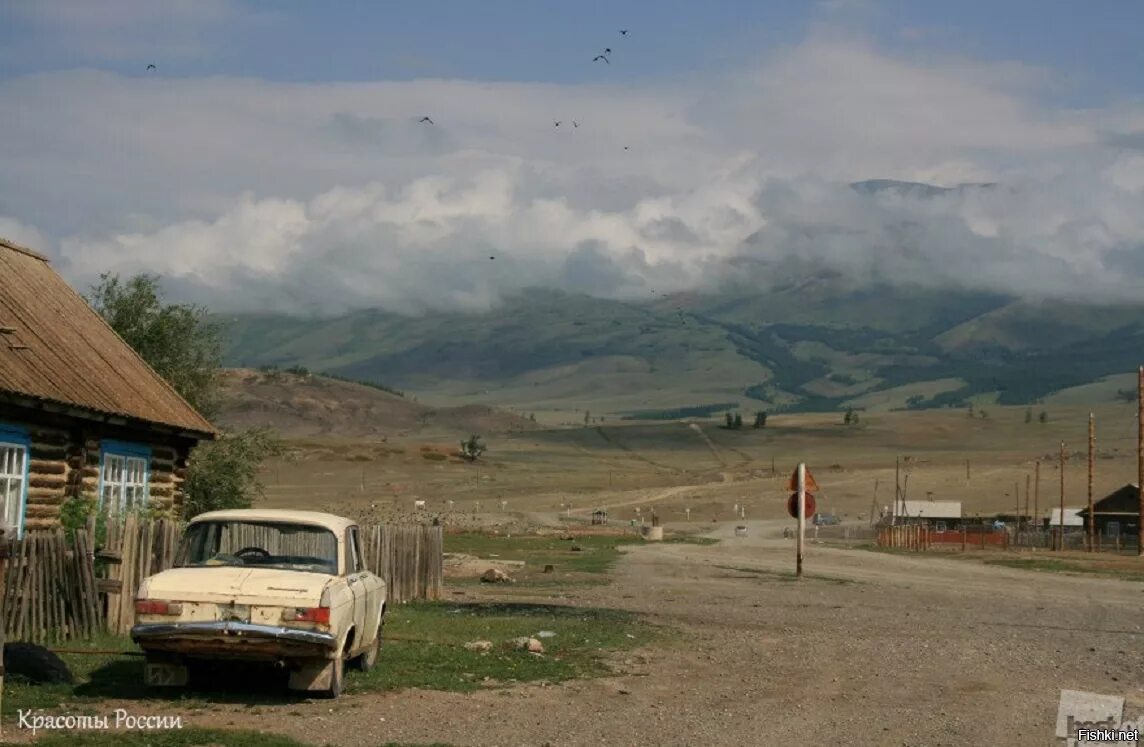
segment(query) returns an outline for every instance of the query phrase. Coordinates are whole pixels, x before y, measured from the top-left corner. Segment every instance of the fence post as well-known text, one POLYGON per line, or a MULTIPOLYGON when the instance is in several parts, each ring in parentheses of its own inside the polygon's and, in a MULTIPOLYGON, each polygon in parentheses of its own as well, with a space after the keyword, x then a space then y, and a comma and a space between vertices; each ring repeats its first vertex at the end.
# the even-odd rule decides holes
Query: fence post
POLYGON ((966 552, 966 545, 967 535, 966 528, 964 524, 962 524, 961 529, 961 548, 962 552, 966 552))

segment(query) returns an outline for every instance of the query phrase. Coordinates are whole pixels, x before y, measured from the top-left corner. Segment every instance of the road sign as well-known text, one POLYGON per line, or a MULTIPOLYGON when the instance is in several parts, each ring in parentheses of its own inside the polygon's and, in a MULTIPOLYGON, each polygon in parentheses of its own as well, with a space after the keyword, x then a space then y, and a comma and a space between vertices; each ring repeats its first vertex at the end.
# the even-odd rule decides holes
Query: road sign
MULTIPOLYGON (((805 518, 810 518, 814 516, 816 512, 816 506, 814 497, 810 492, 806 492, 804 502, 805 518)), ((792 518, 798 518, 798 493, 796 492, 790 495, 787 506, 788 512, 792 518)))
MULTIPOLYGON (((812 492, 819 490, 817 484, 809 469, 805 469, 805 491, 812 492)), ((796 469, 788 483, 788 490, 798 491, 798 470, 796 469)))

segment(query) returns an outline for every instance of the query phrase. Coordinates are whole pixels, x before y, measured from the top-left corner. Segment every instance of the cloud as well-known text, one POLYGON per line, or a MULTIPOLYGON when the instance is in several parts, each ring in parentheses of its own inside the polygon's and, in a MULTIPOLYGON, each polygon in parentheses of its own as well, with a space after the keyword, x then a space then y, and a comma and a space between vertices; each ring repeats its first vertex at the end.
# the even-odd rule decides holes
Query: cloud
POLYGON ((0 96, 19 116, 0 120, 0 212, 35 228, 58 253, 60 268, 79 285, 103 271, 162 273, 175 293, 226 311, 274 310, 328 313, 372 306, 409 313, 435 309, 481 309, 524 287, 545 285, 618 298, 647 298, 649 290, 711 289, 742 267, 804 258, 860 280, 884 279, 1052 295, 1133 298, 1144 269, 1134 258, 1144 244, 1140 158, 1106 134, 1139 132, 1143 112, 1129 106, 1072 112, 1045 103, 1051 75, 1017 64, 890 56, 863 39, 820 28, 800 43, 741 69, 675 83, 568 85, 435 80, 365 83, 280 83, 234 78, 164 80, 129 78, 89 71, 29 76, 0 84, 0 96), (931 197, 887 191, 859 195, 848 181, 887 178, 937 183, 998 182, 998 188, 956 190, 931 197))

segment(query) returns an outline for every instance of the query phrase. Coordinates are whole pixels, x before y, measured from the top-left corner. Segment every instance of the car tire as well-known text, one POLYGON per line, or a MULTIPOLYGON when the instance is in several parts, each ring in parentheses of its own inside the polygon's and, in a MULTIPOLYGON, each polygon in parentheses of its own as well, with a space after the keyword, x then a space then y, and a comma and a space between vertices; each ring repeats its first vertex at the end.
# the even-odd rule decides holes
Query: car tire
POLYGON ((378 657, 381 645, 382 639, 384 620, 384 614, 379 623, 374 642, 367 651, 364 652, 353 660, 353 666, 357 671, 367 672, 374 668, 378 657))

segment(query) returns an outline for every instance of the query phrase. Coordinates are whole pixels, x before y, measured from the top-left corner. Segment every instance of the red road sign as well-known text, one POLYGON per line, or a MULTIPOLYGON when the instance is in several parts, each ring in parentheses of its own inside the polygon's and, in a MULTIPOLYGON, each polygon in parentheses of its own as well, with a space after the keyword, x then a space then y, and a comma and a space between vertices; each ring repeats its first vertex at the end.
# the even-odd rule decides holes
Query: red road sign
MULTIPOLYGON (((817 484, 809 469, 805 469, 805 489, 808 493, 818 490, 817 484)), ((797 467, 790 479, 787 490, 798 491, 798 472, 797 467)))
MULTIPOLYGON (((816 508, 814 496, 810 492, 806 492, 804 501, 805 518, 810 519, 816 514, 816 508)), ((798 518, 798 495, 796 491, 789 497, 787 506, 788 512, 792 518, 798 518)))

